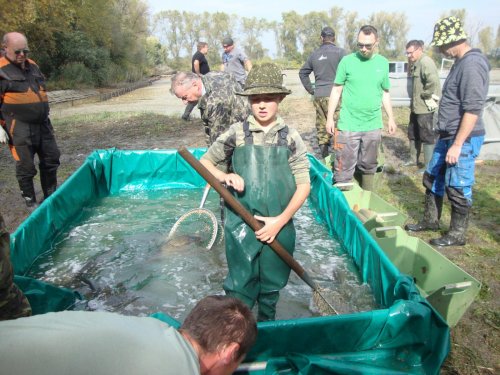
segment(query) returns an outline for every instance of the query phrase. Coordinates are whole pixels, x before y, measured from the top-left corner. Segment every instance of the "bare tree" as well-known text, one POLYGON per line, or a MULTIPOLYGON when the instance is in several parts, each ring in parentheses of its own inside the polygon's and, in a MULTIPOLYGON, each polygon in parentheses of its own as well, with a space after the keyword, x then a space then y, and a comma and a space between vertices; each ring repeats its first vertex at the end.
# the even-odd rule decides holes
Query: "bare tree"
POLYGON ((211 66, 215 67, 221 64, 222 44, 223 37, 230 36, 235 40, 235 43, 239 43, 236 36, 236 27, 238 19, 237 15, 232 15, 221 12, 211 13, 206 13, 205 11, 207 21, 206 26, 207 43, 209 44, 209 59, 213 62, 211 66))
POLYGON ((283 57, 284 47, 281 37, 281 32, 282 24, 276 21, 272 21, 269 25, 271 31, 272 30, 273 31, 275 38, 277 54, 277 57, 283 57))
POLYGON ((294 11, 282 13, 282 17, 283 21, 279 36, 283 47, 283 54, 285 58, 291 61, 300 61, 302 57, 299 52, 297 43, 299 39, 300 33, 302 26, 302 17, 294 11))
POLYGON ((176 10, 169 10, 167 11, 161 11, 154 16, 154 29, 158 32, 160 40, 165 46, 171 58, 178 61, 180 57, 184 39, 185 32, 185 28, 181 13, 176 10))
POLYGON ((263 46, 261 40, 262 35, 265 31, 269 30, 269 24, 265 19, 249 18, 245 18, 244 16, 241 20, 241 25, 242 33, 245 37, 243 44, 243 48, 244 48, 247 55, 252 60, 262 59, 266 54, 267 50, 263 46))
POLYGON ((343 31, 344 39, 344 48, 348 51, 355 51, 356 49, 357 37, 359 29, 361 26, 361 21, 357 19, 358 15, 357 12, 347 12, 344 17, 344 33, 343 31))
POLYGON ((388 58, 397 58, 405 48, 406 41, 409 28, 404 13, 394 12, 391 13, 383 11, 372 14, 369 19, 369 23, 378 29, 379 39, 379 49, 381 54, 388 58))
POLYGON ((201 26, 201 13, 188 12, 184 11, 182 14, 182 18, 185 25, 185 29, 184 48, 187 51, 188 55, 193 53, 195 50, 197 42, 201 41, 201 36, 204 30, 201 26))
POLYGON ((486 54, 490 54, 494 48, 493 37, 493 31, 492 27, 489 26, 484 28, 480 31, 478 35, 479 43, 479 47, 482 51, 482 52, 486 54))
POLYGON ((306 14, 302 17, 302 27, 300 31, 299 36, 300 43, 302 47, 304 57, 309 56, 313 50, 317 48, 320 43, 320 33, 322 28, 326 26, 331 26, 330 18, 325 10, 318 12, 310 12, 306 14))

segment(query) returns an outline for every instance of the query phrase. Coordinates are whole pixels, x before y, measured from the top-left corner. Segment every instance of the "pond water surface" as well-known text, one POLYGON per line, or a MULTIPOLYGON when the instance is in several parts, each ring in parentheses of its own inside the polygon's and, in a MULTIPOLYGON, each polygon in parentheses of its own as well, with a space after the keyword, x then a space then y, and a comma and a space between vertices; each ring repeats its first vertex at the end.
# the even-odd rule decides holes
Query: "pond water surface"
MULTIPOLYGON (((31 268, 30 276, 77 290, 87 298, 78 308, 114 311, 129 315, 146 315, 161 311, 181 321, 198 300, 209 294, 223 294, 222 284, 227 271, 223 240, 219 239, 210 251, 191 238, 184 241, 168 242, 167 235, 178 218, 188 210, 198 207, 202 194, 202 189, 172 189, 164 191, 148 191, 103 198, 83 210, 80 216, 70 228, 59 236, 53 249, 39 259, 31 268)), ((361 283, 356 267, 334 239, 329 236, 326 228, 315 220, 310 208, 305 204, 296 215, 297 243, 294 256, 312 278, 325 290, 331 304, 341 313, 373 310, 376 306, 369 286, 361 283)), ((319 313, 313 303, 311 288, 292 272, 288 285, 282 291, 277 310, 277 319, 287 319, 314 316, 319 313)), ((212 190, 204 206, 220 218, 219 196, 212 190)))

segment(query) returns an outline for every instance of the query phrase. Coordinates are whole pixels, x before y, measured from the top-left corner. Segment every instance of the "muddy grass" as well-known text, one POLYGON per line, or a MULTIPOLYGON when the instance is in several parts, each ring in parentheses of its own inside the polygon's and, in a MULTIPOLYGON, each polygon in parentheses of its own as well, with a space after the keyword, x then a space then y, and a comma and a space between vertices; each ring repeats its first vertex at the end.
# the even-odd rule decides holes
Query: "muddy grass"
MULTIPOLYGON (((59 184, 76 170, 93 150, 115 147, 122 149, 158 149, 205 146, 201 121, 195 118, 191 121, 186 122, 179 119, 183 109, 182 104, 168 93, 167 82, 161 81, 148 88, 144 88, 107 102, 78 107, 52 109, 55 132, 62 154, 59 172, 59 184)), ((500 193, 499 172, 500 162, 487 162, 477 168, 477 184, 475 188, 475 204, 466 246, 441 250, 443 254, 483 283, 480 295, 453 330, 450 354, 442 369, 442 374, 493 374, 499 371, 499 274, 498 269, 500 193)), ((417 168, 402 166, 408 157, 406 135, 407 109, 397 109, 398 132, 394 137, 384 136, 386 172, 376 191, 383 197, 409 215, 411 220, 418 219, 422 213, 423 190, 417 168)), ((6 147, 0 147, 0 208, 8 228, 12 233, 29 214, 21 198, 15 177, 14 164, 6 147)), ((281 106, 282 115, 289 125, 298 129, 305 140, 310 152, 318 153, 314 127, 314 109, 309 97, 294 85, 295 94, 287 98, 281 106)), ((449 206, 446 202, 442 225, 447 228, 449 221, 449 206)), ((36 185, 37 195, 42 196, 37 175, 36 185)), ((432 237, 429 233, 419 235, 426 240, 432 237)))

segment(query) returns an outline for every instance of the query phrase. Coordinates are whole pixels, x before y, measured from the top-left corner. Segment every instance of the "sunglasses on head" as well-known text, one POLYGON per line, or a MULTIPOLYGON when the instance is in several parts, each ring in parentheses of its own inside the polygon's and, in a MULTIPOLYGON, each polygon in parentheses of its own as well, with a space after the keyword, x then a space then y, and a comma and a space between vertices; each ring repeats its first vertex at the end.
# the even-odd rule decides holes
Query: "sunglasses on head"
POLYGON ((29 49, 20 49, 18 50, 14 50, 14 52, 16 55, 20 55, 22 52, 25 56, 26 55, 31 52, 30 51, 29 49))
POLYGON ((373 48, 374 44, 369 44, 357 43, 357 47, 360 49, 364 48, 363 47, 367 49, 367 50, 371 50, 373 48))

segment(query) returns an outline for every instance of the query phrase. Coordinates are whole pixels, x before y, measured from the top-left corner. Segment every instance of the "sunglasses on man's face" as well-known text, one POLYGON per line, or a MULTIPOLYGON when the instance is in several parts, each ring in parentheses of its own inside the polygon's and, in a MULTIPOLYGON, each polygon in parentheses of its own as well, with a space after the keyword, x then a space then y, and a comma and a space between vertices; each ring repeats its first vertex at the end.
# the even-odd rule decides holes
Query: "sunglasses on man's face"
POLYGON ((371 50, 373 48, 374 44, 369 44, 357 43, 357 47, 360 49, 366 48, 367 50, 371 50))
POLYGON ((26 55, 31 52, 30 51, 29 49, 20 49, 18 50, 14 50, 14 52, 16 55, 20 55, 22 52, 25 56, 26 55))
POLYGON ((419 48, 415 49, 412 51, 406 51, 406 55, 409 56, 413 55, 418 49, 419 48))

